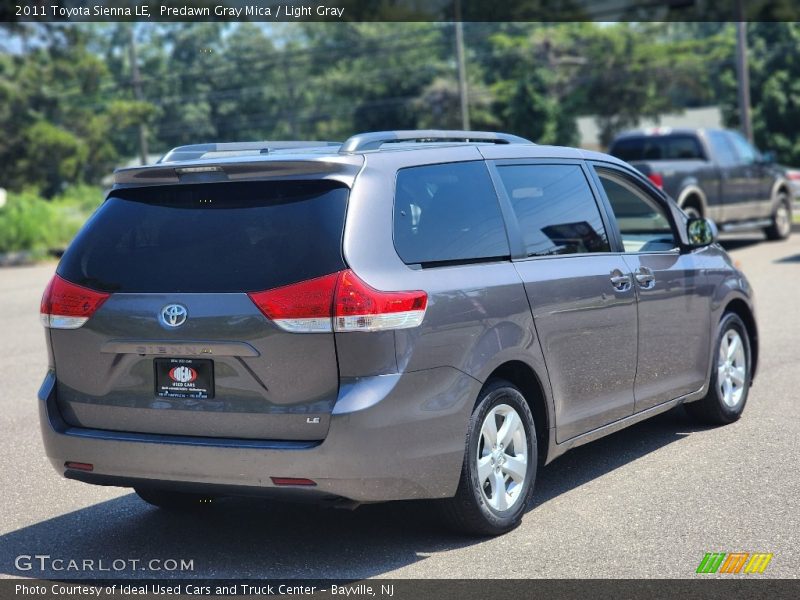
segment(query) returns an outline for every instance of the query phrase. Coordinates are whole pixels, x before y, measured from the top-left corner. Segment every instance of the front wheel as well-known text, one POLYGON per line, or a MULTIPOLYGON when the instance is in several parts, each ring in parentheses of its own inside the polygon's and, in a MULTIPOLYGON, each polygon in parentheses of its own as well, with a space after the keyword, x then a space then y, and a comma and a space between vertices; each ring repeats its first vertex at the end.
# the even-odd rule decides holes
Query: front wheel
POLYGON ((772 224, 764 230, 768 240, 782 240, 788 238, 791 233, 792 223, 791 204, 788 194, 781 192, 776 209, 772 217, 772 224))
POLYGON ((712 371, 709 391, 703 399, 684 405, 688 414, 702 423, 716 425, 728 424, 738 420, 744 409, 749 392, 751 373, 751 351, 750 342, 746 327, 738 315, 728 312, 721 321, 716 343, 715 364, 712 371))
POLYGON ((456 496, 440 502, 445 522, 453 529, 462 533, 481 535, 500 535, 518 526, 532 496, 537 465, 537 443, 534 422, 528 403, 520 391, 508 381, 496 380, 485 386, 471 417, 467 434, 465 456, 456 496))

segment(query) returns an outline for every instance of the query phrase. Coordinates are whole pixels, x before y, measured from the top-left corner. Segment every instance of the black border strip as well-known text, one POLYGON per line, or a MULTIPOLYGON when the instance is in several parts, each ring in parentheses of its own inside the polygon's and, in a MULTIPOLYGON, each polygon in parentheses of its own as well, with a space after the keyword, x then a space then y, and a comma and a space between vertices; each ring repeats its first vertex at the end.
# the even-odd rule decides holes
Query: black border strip
POLYGON ((110 22, 133 21, 148 22, 183 21, 338 22, 431 22, 459 20, 473 22, 664 21, 686 22, 757 21, 764 22, 795 21, 800 11, 800 0, 503 0, 499 3, 480 0, 320 0, 313 1, 235 0, 0 0, 0 22, 110 22))

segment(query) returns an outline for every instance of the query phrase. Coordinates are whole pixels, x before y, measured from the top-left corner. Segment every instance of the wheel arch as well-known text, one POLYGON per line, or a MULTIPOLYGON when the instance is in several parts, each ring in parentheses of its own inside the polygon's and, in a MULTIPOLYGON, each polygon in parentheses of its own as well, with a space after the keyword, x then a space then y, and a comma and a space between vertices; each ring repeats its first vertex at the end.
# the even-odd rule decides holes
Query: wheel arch
POLYGON ((792 193, 787 180, 782 178, 777 179, 773 185, 771 197, 773 201, 773 205, 777 205, 778 200, 780 193, 786 194, 789 200, 789 204, 791 207, 792 197, 792 193))
POLYGON ((751 309, 745 301, 739 298, 735 298, 726 303, 723 313, 732 313, 737 315, 744 322, 749 338, 751 350, 751 367, 750 378, 752 383, 757 370, 759 352, 758 331, 754 315, 751 309))
POLYGON ((695 184, 688 184, 681 192, 677 200, 678 205, 682 208, 688 204, 696 204, 701 213, 701 216, 706 217, 708 213, 707 199, 705 194, 699 186, 695 184))
POLYGON ((538 460, 541 465, 547 460, 550 441, 550 431, 552 424, 550 409, 541 379, 533 368, 528 364, 520 360, 508 360, 495 368, 486 379, 486 383, 493 380, 502 379, 514 384, 524 395, 533 416, 536 429, 538 460))

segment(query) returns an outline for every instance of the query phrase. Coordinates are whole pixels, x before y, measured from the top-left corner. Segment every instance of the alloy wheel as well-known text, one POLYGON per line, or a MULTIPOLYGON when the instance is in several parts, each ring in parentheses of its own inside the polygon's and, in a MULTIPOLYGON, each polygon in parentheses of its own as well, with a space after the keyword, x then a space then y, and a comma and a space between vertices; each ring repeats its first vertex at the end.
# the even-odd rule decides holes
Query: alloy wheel
POLYGON ((744 343, 737 331, 729 328, 721 338, 718 355, 717 385, 723 402, 730 408, 737 406, 743 395, 747 379, 747 367, 744 343))
POLYGON ((518 502, 524 492, 528 468, 527 436, 522 419, 515 409, 505 403, 492 408, 486 416, 481 427, 481 434, 478 441, 477 458, 478 483, 484 499, 491 508, 500 512, 509 510, 518 502))

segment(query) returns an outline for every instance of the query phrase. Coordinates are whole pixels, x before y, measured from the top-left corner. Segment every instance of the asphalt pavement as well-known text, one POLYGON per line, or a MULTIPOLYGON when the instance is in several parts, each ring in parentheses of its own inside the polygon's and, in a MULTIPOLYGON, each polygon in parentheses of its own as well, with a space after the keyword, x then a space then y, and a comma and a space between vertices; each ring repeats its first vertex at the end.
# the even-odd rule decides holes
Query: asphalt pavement
POLYGON ((0 577, 35 576, 109 576, 95 569, 121 559, 142 561, 140 566, 111 575, 241 578, 330 578, 399 577, 429 578, 628 577, 691 577, 706 552, 768 552, 774 555, 763 577, 797 577, 800 570, 800 420, 798 354, 800 334, 800 233, 787 242, 764 243, 759 236, 744 236, 724 241, 754 285, 761 333, 761 358, 758 376, 742 420, 725 428, 696 427, 679 409, 574 450, 539 471, 535 504, 517 530, 496 539, 476 539, 447 534, 422 502, 365 506, 354 511, 239 499, 219 502, 199 515, 169 515, 145 504, 127 490, 91 486, 60 478, 46 461, 38 429, 35 394, 46 370, 44 335, 38 320, 38 301, 54 265, 0 269, 0 460, 0 577), (152 560, 192 560, 193 571, 140 572, 152 560), (94 572, 53 571, 52 559, 93 560, 94 572), (49 555, 45 570, 25 570, 27 555, 49 555))

